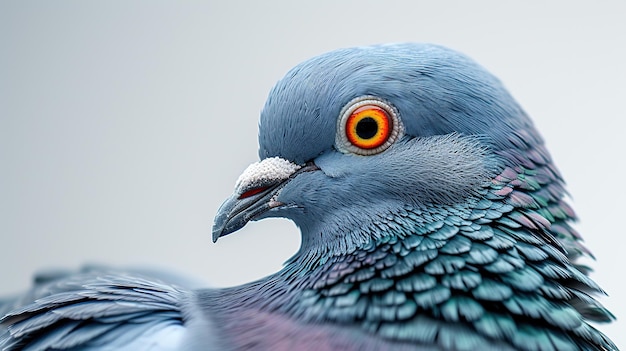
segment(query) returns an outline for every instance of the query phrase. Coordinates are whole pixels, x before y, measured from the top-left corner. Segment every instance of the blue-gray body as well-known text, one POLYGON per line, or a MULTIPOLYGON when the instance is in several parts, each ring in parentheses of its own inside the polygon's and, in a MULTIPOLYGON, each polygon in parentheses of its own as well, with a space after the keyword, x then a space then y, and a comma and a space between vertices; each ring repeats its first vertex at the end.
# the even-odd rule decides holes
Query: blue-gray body
POLYGON ((287 217, 301 229, 302 246, 280 272, 256 282, 228 289, 192 289, 131 273, 84 272, 78 275, 48 279, 26 294, 1 306, 0 346, 7 350, 241 350, 254 349, 379 350, 617 350, 608 338, 589 324, 614 319, 592 296, 603 291, 587 276, 588 269, 575 263, 580 256, 589 255, 571 224, 576 217, 564 199, 564 184, 532 122, 497 79, 466 57, 448 49, 426 44, 402 44, 338 50, 312 59, 295 67, 273 88, 261 116, 259 137, 261 161, 278 158, 299 167, 284 178, 243 178, 241 189, 225 202, 216 219, 213 238, 224 236, 253 220, 269 217, 287 217), (362 96, 373 96, 395 107, 404 129, 399 139, 381 153, 365 156, 342 152, 336 138, 339 115, 346 104, 362 96))

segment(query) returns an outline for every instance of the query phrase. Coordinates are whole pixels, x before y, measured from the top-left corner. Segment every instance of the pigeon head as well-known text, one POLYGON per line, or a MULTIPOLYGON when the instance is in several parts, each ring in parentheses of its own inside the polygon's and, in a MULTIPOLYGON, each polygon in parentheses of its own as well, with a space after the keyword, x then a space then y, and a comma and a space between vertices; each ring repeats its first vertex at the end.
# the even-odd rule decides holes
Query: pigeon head
POLYGON ((301 228, 303 239, 302 249, 338 253, 363 245, 374 237, 385 235, 385 231, 370 230, 381 219, 398 212, 408 205, 417 208, 455 205, 477 200, 486 185, 506 164, 497 151, 515 147, 510 136, 521 131, 536 135, 529 119, 497 79, 466 56, 439 46, 423 44, 397 44, 337 50, 311 59, 295 67, 272 89, 261 115, 259 138, 261 161, 250 166, 238 180, 234 195, 224 203, 217 216, 214 228, 214 240, 240 228, 249 221, 269 217, 287 217, 301 228))
POLYGON ((354 99, 367 96, 382 100, 394 108, 404 126, 404 134, 410 137, 428 137, 453 133, 490 136, 498 146, 508 145, 507 135, 512 130, 531 125, 519 106, 496 78, 469 58, 452 50, 440 46, 425 44, 392 44, 338 50, 310 59, 293 68, 271 91, 261 116, 259 141, 260 145, 259 155, 261 159, 277 156, 301 163, 311 160, 330 149, 345 148, 336 143, 337 124, 343 112, 354 99))

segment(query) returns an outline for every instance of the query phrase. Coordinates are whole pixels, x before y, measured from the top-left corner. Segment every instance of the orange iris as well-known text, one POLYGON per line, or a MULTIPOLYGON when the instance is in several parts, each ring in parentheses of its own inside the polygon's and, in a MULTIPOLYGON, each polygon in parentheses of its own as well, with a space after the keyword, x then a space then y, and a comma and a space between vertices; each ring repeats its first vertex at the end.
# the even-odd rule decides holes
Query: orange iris
POLYGON ((374 149, 384 144, 389 138, 392 130, 391 119, 387 112, 381 107, 374 105, 366 105, 357 109, 347 118, 345 132, 350 143, 357 147, 364 149, 374 149))

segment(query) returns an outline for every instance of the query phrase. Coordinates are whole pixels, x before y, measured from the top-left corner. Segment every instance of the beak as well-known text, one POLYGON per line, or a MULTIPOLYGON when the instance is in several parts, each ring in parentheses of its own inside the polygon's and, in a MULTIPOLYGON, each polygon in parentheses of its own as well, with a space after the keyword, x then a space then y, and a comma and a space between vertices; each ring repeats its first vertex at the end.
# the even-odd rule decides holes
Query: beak
POLYGON ((277 201, 278 196, 286 184, 301 173, 314 171, 319 169, 313 162, 309 162, 302 166, 297 165, 281 158, 270 158, 251 165, 238 180, 235 191, 218 209, 214 222, 212 232, 212 239, 214 243, 221 237, 230 234, 244 227, 249 221, 257 219, 271 209, 283 206, 281 202, 277 201))

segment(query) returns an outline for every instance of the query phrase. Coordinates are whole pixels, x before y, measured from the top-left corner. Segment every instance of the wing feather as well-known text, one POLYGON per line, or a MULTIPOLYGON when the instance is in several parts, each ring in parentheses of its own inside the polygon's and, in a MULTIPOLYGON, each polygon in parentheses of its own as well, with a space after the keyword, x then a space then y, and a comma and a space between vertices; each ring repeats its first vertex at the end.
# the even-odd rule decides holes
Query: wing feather
POLYGON ((120 274, 91 272, 42 281, 21 298, 5 303, 0 309, 5 314, 0 320, 0 349, 8 351, 19 350, 31 351, 88 349, 93 350, 130 347, 131 344, 137 346, 137 340, 157 339, 153 345, 159 344, 158 337, 179 339, 185 323, 181 304, 189 298, 190 291, 136 274, 120 274))

